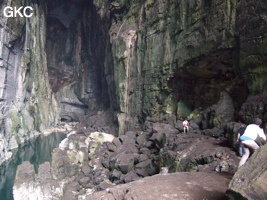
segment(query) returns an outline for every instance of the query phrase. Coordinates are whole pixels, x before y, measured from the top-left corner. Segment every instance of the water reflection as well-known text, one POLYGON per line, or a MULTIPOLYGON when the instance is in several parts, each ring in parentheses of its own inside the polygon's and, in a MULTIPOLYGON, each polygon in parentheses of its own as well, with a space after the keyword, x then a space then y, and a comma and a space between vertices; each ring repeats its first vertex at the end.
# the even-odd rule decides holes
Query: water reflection
POLYGON ((51 154, 54 148, 58 147, 59 143, 67 136, 62 133, 55 133, 47 136, 41 135, 34 139, 32 139, 22 146, 15 150, 14 150, 12 159, 4 163, 0 167, 0 196, 1 200, 13 200, 13 192, 12 190, 16 173, 17 167, 19 165, 24 161, 30 161, 30 163, 34 165, 35 171, 37 172, 39 165, 47 161, 51 161, 51 154))

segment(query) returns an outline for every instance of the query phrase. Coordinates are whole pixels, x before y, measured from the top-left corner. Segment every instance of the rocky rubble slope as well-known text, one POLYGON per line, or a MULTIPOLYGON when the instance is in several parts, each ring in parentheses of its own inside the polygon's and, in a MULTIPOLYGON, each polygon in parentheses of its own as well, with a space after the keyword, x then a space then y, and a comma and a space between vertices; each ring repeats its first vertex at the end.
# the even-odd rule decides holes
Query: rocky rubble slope
MULTIPOLYGON (((135 198, 145 195, 152 198, 157 195, 167 199, 181 195, 186 199, 194 199, 197 191, 204 198, 227 199, 264 199, 267 195, 264 185, 266 167, 264 163, 266 147, 262 142, 260 149, 253 154, 246 164, 239 169, 236 168, 240 159, 231 146, 230 140, 225 137, 231 132, 236 132, 240 124, 232 122, 227 124, 229 130, 225 135, 216 129, 208 129, 200 130, 197 124, 191 123, 190 133, 184 134, 181 120, 173 125, 165 123, 155 123, 147 122, 145 131, 128 131, 125 135, 117 137, 97 130, 101 130, 97 125, 101 124, 104 114, 89 117, 93 123, 86 124, 78 123, 75 129, 68 129, 69 134, 66 139, 61 142, 60 146, 53 151, 51 164, 45 163, 40 166, 38 175, 34 173, 33 165, 26 162, 19 166, 14 187, 14 194, 15 200, 24 195, 33 195, 33 198, 40 197, 47 199, 55 198, 67 200, 90 199, 101 197, 105 199, 135 198), (163 183, 167 187, 160 187, 163 183), (40 188, 33 191, 32 188, 40 188)), ((112 130, 107 124, 103 124, 106 130, 112 130)))
POLYGON ((119 192, 114 188, 115 186, 135 181, 144 182, 148 181, 147 188, 148 195, 154 195, 149 192, 155 187, 149 184, 150 180, 155 182, 160 185, 166 181, 168 186, 172 184, 171 189, 174 193, 168 195, 180 195, 174 192, 177 182, 188 181, 188 187, 182 189, 181 186, 177 185, 177 190, 182 190, 183 195, 187 196, 188 199, 193 198, 196 194, 191 185, 194 185, 204 196, 217 195, 220 197, 224 196, 226 186, 237 167, 238 159, 234 151, 224 144, 225 138, 215 138, 206 135, 193 133, 193 132, 187 134, 179 133, 179 130, 168 124, 150 123, 145 131, 139 132, 128 131, 124 136, 117 137, 101 132, 86 132, 89 130, 83 129, 71 132, 66 139, 61 142, 59 148, 54 149, 53 153, 51 166, 47 163, 42 164, 39 168, 39 173, 35 175, 33 167, 26 162, 18 167, 14 188, 14 198, 19 200, 22 195, 42 196, 45 199, 51 199, 52 197, 60 199, 80 199, 84 197, 93 198, 92 194, 100 190, 114 191, 114 195, 123 196, 122 191, 126 191, 127 195, 137 195, 136 200, 141 193, 135 194, 135 189, 128 191, 127 186, 120 186, 126 189, 119 192), (166 173, 166 169, 169 173, 182 172, 192 172, 192 174, 188 173, 179 173, 162 177, 162 181, 159 180, 161 176, 149 179, 142 178, 162 173, 166 173), (208 181, 204 187, 198 179, 205 176, 202 181, 208 181), (216 178, 224 182, 222 185, 215 182, 216 178), (33 192, 31 188, 39 188, 33 192), (228 178, 222 175, 229 174, 228 178))

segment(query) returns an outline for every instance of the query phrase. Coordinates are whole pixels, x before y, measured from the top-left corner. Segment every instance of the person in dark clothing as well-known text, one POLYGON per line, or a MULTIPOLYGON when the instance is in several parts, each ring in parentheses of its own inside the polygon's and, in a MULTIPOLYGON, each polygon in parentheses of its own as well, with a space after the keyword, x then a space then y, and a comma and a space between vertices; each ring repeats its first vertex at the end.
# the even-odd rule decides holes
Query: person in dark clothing
POLYGON ((237 141, 239 144, 238 150, 239 154, 239 156, 241 156, 242 158, 243 154, 243 145, 240 140, 240 137, 244 134, 246 127, 245 129, 245 125, 242 124, 238 130, 237 133, 238 133, 237 137, 237 141))

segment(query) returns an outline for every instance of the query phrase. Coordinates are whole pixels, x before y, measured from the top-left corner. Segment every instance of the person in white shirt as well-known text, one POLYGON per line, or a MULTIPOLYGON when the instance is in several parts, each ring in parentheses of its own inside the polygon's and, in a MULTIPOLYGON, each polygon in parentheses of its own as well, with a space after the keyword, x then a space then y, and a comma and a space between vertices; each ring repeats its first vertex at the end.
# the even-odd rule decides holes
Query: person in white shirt
POLYGON ((255 151, 255 150, 259 148, 258 144, 254 141, 256 140, 258 136, 265 140, 266 142, 266 135, 265 135, 263 130, 260 126, 262 122, 262 120, 256 117, 255 122, 256 123, 248 125, 244 133, 240 138, 241 141, 244 146, 244 153, 239 163, 238 167, 240 167, 245 164, 245 163, 249 157, 250 153, 250 149, 255 151))
POLYGON ((187 133, 190 131, 189 130, 189 122, 186 120, 183 121, 184 133, 188 132, 187 133))

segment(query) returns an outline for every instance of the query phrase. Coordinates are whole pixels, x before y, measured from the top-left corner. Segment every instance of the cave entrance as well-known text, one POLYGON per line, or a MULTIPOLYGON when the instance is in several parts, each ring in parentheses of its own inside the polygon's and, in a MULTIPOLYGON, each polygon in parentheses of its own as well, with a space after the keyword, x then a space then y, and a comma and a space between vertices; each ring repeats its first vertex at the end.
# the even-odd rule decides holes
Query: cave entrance
POLYGON ((177 67, 177 71, 175 72, 173 77, 168 82, 169 87, 173 89, 177 101, 181 100, 187 104, 190 108, 195 109, 199 108, 204 109, 213 105, 217 103, 220 97, 221 92, 224 91, 228 92, 236 104, 238 108, 245 102, 249 93, 246 85, 235 68, 234 57, 234 50, 230 49, 226 49, 222 50, 218 50, 208 55, 204 55, 193 60, 189 62, 182 68, 177 67))

